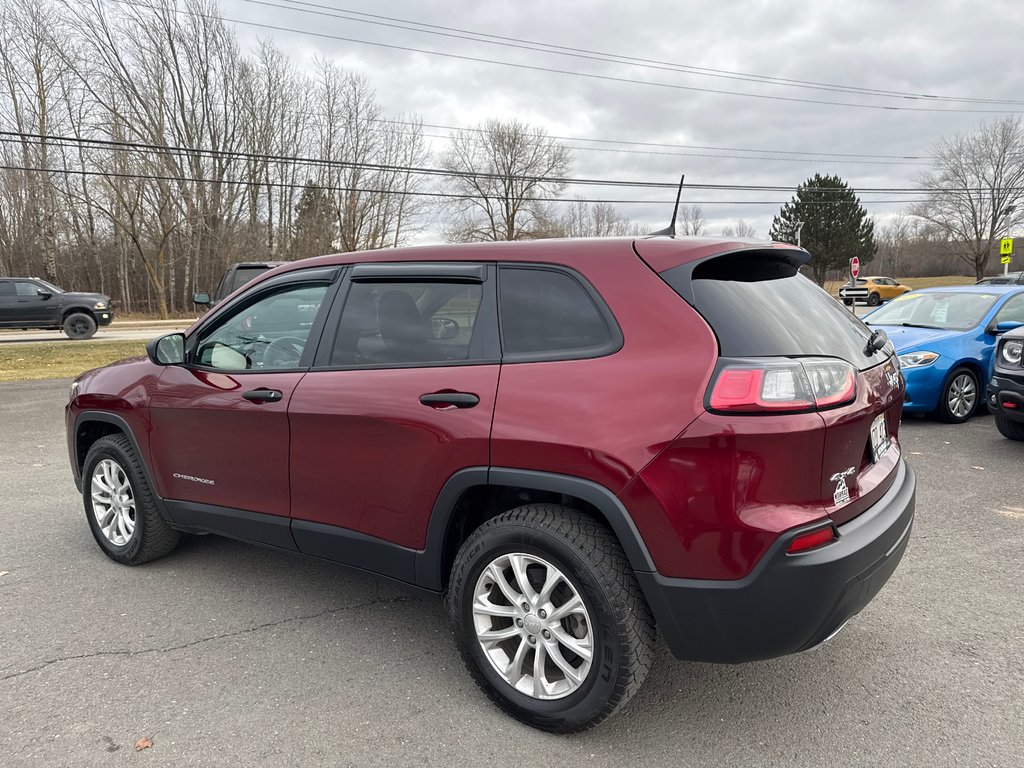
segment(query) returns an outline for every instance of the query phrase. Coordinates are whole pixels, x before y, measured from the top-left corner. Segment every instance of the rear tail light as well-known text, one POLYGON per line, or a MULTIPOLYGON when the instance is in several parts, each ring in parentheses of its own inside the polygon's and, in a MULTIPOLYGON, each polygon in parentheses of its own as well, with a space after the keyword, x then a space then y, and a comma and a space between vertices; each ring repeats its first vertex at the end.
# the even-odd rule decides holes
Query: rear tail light
POLYGON ((804 552, 824 546, 838 539, 837 533, 834 528, 830 526, 797 536, 790 544, 787 550, 787 554, 794 554, 804 552))
POLYGON ((731 412, 797 412, 834 407, 853 401, 856 394, 856 376, 854 367, 845 361, 829 358, 808 358, 800 360, 731 360, 721 367, 711 386, 708 404, 711 410, 731 412))

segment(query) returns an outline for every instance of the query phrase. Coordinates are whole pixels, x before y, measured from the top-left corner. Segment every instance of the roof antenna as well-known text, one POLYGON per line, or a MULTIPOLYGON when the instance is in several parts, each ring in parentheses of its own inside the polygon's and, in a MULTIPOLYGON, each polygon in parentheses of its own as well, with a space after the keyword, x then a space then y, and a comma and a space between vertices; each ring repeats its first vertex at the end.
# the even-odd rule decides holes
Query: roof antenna
POLYGON ((664 236, 675 237, 675 227, 679 204, 686 174, 682 174, 680 179, 675 205, 670 225, 665 229, 650 233, 650 236, 664 236))

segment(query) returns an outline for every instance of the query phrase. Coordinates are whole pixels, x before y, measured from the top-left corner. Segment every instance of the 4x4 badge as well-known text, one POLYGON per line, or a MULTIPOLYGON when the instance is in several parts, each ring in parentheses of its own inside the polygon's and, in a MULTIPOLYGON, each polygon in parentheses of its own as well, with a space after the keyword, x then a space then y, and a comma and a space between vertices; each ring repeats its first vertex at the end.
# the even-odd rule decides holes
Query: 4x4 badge
POLYGON ((850 498, 849 491, 846 480, 847 476, 854 474, 855 468, 851 466, 844 470, 831 476, 830 480, 837 483, 834 494, 834 504, 837 506, 849 502, 850 498))

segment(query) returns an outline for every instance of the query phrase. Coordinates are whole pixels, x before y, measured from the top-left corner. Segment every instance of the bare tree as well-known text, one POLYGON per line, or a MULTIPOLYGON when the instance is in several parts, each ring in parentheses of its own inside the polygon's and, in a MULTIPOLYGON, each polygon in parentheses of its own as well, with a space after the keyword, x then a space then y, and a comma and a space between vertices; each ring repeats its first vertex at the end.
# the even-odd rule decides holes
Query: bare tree
POLYGON ((918 186, 928 199, 910 208, 911 214, 928 222, 944 235, 946 248, 970 267, 978 279, 985 275, 997 239, 1009 231, 1013 224, 1024 220, 1024 132, 1020 117, 1007 117, 995 122, 983 124, 976 131, 940 140, 933 150, 932 169, 919 177, 918 186))
POLYGON ((575 199, 558 221, 558 235, 571 238, 588 237, 608 237, 623 236, 629 234, 631 223, 609 203, 590 203, 581 199, 575 199))
POLYGON ((555 219, 545 198, 555 198, 561 195, 566 186, 564 179, 571 170, 572 155, 569 149, 540 129, 515 120, 505 122, 490 119, 477 130, 463 130, 452 133, 448 149, 441 159, 441 166, 454 176, 444 180, 445 190, 461 195, 447 204, 454 220, 447 234, 455 241, 494 241, 530 239, 545 236, 556 230, 555 219))
POLYGON ((679 235, 699 236, 705 233, 706 229, 706 219, 700 206, 695 204, 680 207, 680 228, 679 235))
POLYGON ((751 225, 747 223, 744 219, 739 219, 734 227, 730 225, 722 229, 722 236, 727 237, 735 237, 743 239, 758 239, 757 230, 751 225))

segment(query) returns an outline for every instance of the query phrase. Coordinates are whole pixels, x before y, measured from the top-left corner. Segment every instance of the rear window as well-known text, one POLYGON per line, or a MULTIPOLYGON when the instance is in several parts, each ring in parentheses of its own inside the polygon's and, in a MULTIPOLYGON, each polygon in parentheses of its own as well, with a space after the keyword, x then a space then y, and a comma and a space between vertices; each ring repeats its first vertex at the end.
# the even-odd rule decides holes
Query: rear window
POLYGON ((848 310, 802 274, 784 258, 764 253, 742 253, 719 257, 694 265, 686 264, 662 273, 661 277, 684 298, 691 296, 695 308, 705 319, 718 337, 721 355, 729 357, 828 356, 844 359, 862 370, 881 363, 891 354, 891 347, 865 355, 871 331, 848 310))

